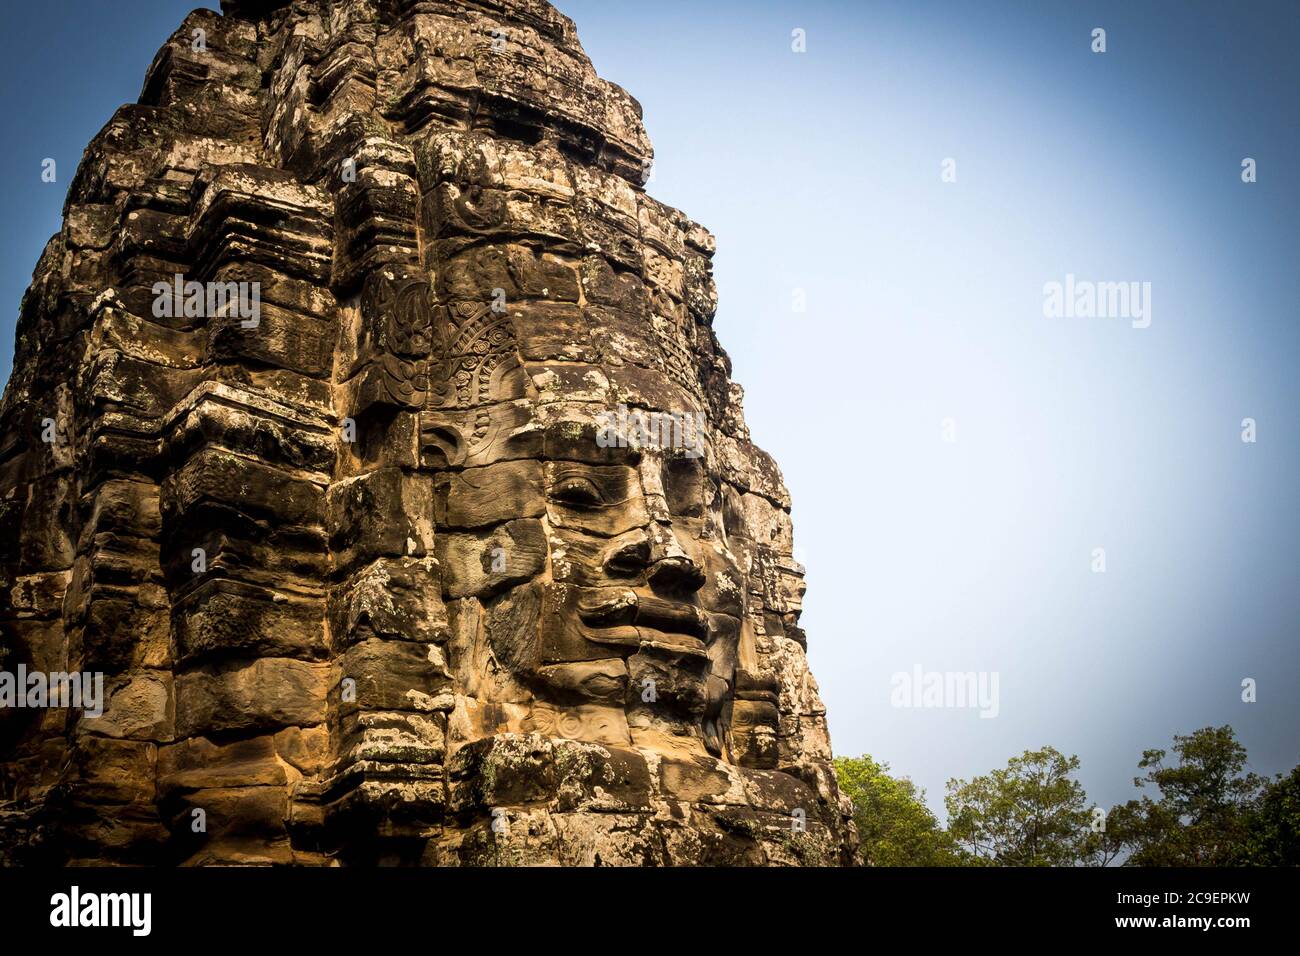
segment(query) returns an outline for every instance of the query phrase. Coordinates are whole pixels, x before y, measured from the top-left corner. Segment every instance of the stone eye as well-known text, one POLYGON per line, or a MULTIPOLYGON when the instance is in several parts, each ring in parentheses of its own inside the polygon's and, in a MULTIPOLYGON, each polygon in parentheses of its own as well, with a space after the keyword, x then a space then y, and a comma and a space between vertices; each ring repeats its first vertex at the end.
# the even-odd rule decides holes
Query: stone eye
POLYGON ((603 503, 603 497, 595 484, 586 478, 573 476, 561 480, 552 492, 553 499, 568 506, 575 507, 594 507, 603 503))

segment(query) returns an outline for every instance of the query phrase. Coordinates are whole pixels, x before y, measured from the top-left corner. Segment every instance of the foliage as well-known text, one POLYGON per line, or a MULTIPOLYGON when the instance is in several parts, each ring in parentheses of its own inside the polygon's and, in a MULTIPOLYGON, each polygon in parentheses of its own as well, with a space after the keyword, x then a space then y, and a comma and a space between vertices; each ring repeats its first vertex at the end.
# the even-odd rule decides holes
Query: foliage
POLYGON ((860 841, 859 856, 864 865, 892 867, 957 865, 961 862, 960 855, 951 839, 925 804, 924 794, 910 779, 891 777, 888 765, 865 756, 858 758, 839 758, 834 762, 841 790, 852 799, 860 841))
POLYGON ((1288 775, 1278 777, 1266 786, 1260 798, 1247 815, 1246 824, 1246 836, 1238 861, 1244 865, 1300 867, 1300 765, 1288 775))
POLYGON ((1006 767, 968 780, 949 780, 945 800, 949 821, 946 830, 925 804, 925 794, 910 779, 891 775, 889 766, 867 757, 837 759, 835 765, 841 790, 853 800, 862 863, 873 866, 1104 866, 1117 861, 1134 866, 1300 866, 1300 766, 1270 782, 1248 770, 1247 753, 1230 726, 1204 728, 1173 739, 1172 753, 1158 748, 1143 752, 1134 785, 1148 792, 1105 813, 1091 804, 1076 775, 1081 762, 1048 746, 1011 759, 1006 767))
POLYGON ((1202 728, 1187 736, 1175 736, 1173 747, 1178 763, 1166 766, 1166 750, 1146 750, 1138 766, 1147 773, 1133 781, 1138 788, 1153 787, 1158 796, 1145 795, 1112 810, 1107 827, 1131 852, 1125 863, 1136 866, 1222 866, 1237 863, 1246 839, 1248 815, 1265 783, 1257 774, 1246 772, 1247 754, 1230 726, 1202 728))
POLYGON ((1047 747, 1011 759, 1006 767, 968 781, 949 780, 945 802, 949 816, 949 831, 956 843, 978 859, 1002 866, 1068 866, 1086 862, 1095 852, 1091 835, 1092 810, 1082 785, 1071 776, 1079 769, 1079 759, 1065 756, 1053 748, 1047 747))

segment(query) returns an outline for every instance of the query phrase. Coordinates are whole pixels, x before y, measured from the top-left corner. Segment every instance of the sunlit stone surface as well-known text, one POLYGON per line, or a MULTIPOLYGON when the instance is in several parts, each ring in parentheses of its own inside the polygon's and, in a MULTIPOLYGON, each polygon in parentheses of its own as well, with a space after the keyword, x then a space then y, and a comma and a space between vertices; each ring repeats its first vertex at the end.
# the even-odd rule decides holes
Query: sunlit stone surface
POLYGON ((0 710, 0 860, 15 862, 511 865, 843 864, 855 839, 834 780, 825 718, 799 626, 803 571, 793 559, 788 497, 775 463, 750 442, 728 360, 713 334, 712 236, 644 191, 652 153, 635 99, 594 74, 570 21, 542 0, 293 2, 236 2, 191 14, 150 66, 139 105, 123 107, 91 144, 71 187, 63 231, 49 242, 24 303, 0 432, 1 668, 105 673, 105 712, 97 719, 63 708, 0 710))

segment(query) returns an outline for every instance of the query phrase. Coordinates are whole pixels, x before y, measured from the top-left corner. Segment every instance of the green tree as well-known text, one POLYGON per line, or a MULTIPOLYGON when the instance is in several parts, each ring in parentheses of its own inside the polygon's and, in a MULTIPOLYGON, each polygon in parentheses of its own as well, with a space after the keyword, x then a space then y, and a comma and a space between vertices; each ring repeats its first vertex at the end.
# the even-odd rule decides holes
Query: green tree
POLYGON ((1146 795, 1114 809, 1109 816, 1107 829, 1131 851, 1125 864, 1137 866, 1226 866, 1239 862, 1247 839, 1248 819, 1265 782, 1257 774, 1245 772, 1247 753, 1230 726, 1202 728, 1186 736, 1175 736, 1173 746, 1178 763, 1166 766, 1166 750, 1146 750, 1138 766, 1147 773, 1133 781, 1138 788, 1153 787, 1159 796, 1146 795))
POLYGON ((979 860, 996 866, 1062 866, 1105 861, 1104 847, 1091 830, 1094 816, 1082 785, 1071 776, 1080 767, 1077 756, 1066 757, 1052 747, 1046 747, 1011 759, 1006 767, 968 781, 949 780, 945 802, 949 817, 949 832, 957 844, 979 860))
POLYGON ((1265 787, 1259 799, 1247 814, 1245 840, 1239 858, 1241 864, 1257 866, 1300 866, 1300 765, 1287 776, 1279 776, 1265 787))
POLYGON ((958 865, 963 861, 952 840, 924 803, 924 793, 909 779, 890 776, 888 764, 878 763, 869 756, 857 758, 838 758, 835 763, 839 786, 854 802, 854 817, 860 837, 859 856, 864 865, 889 867, 958 865))

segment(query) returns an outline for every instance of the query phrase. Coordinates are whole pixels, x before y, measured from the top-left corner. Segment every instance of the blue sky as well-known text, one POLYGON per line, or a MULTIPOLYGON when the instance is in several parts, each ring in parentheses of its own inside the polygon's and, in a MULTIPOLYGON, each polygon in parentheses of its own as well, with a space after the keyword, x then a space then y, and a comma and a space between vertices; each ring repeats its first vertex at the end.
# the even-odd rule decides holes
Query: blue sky
MULTIPOLYGON (((652 191, 717 234, 718 333, 745 388, 752 435, 779 460, 794 498, 797 549, 809 572, 804 622, 838 754, 870 753, 922 784, 938 809, 945 780, 985 772, 1028 748, 1049 744, 1080 757, 1088 794, 1106 806, 1129 798, 1140 752, 1207 724, 1233 724, 1261 774, 1286 771, 1300 760, 1300 561, 1298 394, 1300 187, 1297 183, 1300 5, 1288 2, 799 2, 561 0, 598 70, 640 99, 658 157, 652 191), (999 715, 891 707, 891 675, 919 666, 928 671, 987 671, 999 674, 999 715), (1042 286, 1070 274, 1089 281, 1152 283, 1150 328, 1115 319, 1045 318, 1042 286), (1241 702, 1241 680, 1258 679, 1258 702, 1241 702), (1241 182, 1242 158, 1257 160, 1258 182, 1241 182), (1258 442, 1240 441, 1244 417, 1258 421, 1258 442), (1093 28, 1106 29, 1107 53, 1090 51, 1093 28), (806 30, 807 53, 791 51, 792 30, 806 30), (941 182, 941 163, 956 160, 957 182, 941 182), (1091 571, 1097 547, 1106 549, 1106 573, 1091 571)), ((3 152, 0 374, 7 376, 18 304, 44 242, 57 230, 62 199, 83 147, 119 104, 135 100, 151 57, 193 4, 132 0, 108 4, 55 1, 10 12, 0 62, 7 147, 3 152), (59 161, 59 183, 40 183, 42 158, 59 161)))

